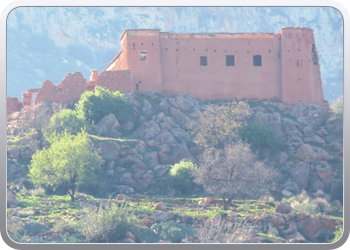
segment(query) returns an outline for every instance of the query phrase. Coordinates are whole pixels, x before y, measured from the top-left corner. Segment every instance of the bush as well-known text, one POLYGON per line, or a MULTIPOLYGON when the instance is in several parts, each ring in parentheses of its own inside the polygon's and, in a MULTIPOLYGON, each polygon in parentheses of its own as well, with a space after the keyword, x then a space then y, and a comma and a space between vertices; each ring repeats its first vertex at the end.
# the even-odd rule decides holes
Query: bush
POLYGON ((287 200, 290 204, 294 211, 298 213, 304 213, 309 215, 313 214, 317 214, 326 212, 327 213, 331 211, 330 209, 330 205, 325 199, 321 198, 316 198, 311 200, 310 198, 305 195, 301 194, 298 195, 293 197, 287 200))
POLYGON ((136 226, 133 231, 132 233, 135 235, 137 244, 138 243, 158 243, 161 238, 151 229, 146 227, 140 226, 136 226))
POLYGON ((258 152, 262 153, 267 150, 274 152, 283 150, 286 146, 286 143, 280 138, 275 136, 270 128, 265 127, 258 123, 254 122, 255 123, 248 123, 247 125, 243 126, 239 129, 239 135, 241 139, 251 145, 252 152, 258 152))
POLYGON ((196 233, 195 232, 192 228, 187 227, 181 224, 174 222, 167 222, 165 223, 153 224, 152 228, 159 237, 166 241, 170 241, 173 243, 180 243, 182 239, 186 238, 188 236, 192 236, 196 233))
POLYGON ((181 161, 180 163, 173 165, 170 171, 169 179, 169 183, 171 187, 180 192, 183 194, 189 193, 191 192, 198 187, 200 187, 194 182, 195 176, 194 178, 193 172, 197 169, 193 162, 189 161, 181 161))
POLYGON ((81 97, 79 101, 76 105, 76 110, 78 115, 91 122, 93 121, 96 123, 107 114, 111 113, 115 114, 119 122, 123 122, 129 119, 133 113, 133 108, 131 103, 127 100, 125 96, 118 91, 112 93, 108 90, 100 86, 96 86, 94 92, 88 91, 84 92, 81 97))
POLYGON ((60 134, 66 131, 71 134, 77 134, 78 132, 82 132, 83 127, 84 128, 88 131, 90 130, 90 126, 92 126, 86 121, 85 121, 83 117, 79 116, 77 112, 73 110, 67 109, 63 109, 58 113, 54 114, 50 119, 50 123, 44 129, 44 134, 48 141, 49 141, 52 136, 56 134, 60 134))
POLYGON ((114 243, 119 241, 125 238, 127 231, 133 231, 137 225, 137 221, 136 217, 129 208, 123 206, 119 207, 118 205, 114 204, 104 209, 100 208, 98 212, 89 216, 85 218, 80 227, 80 232, 86 237, 86 241, 90 242, 101 243, 114 243))

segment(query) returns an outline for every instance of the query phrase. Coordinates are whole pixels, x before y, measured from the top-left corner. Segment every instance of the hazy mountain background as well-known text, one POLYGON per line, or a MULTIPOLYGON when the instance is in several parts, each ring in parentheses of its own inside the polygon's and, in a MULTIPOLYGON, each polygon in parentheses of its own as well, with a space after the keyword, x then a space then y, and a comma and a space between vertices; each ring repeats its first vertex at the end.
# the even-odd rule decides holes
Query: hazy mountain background
POLYGON ((268 32, 278 33, 283 26, 306 26, 313 29, 321 65, 321 74, 325 98, 329 101, 333 100, 343 93, 343 21, 341 13, 332 7, 187 7, 45 7, 19 7, 10 12, 7 21, 7 96, 17 96, 21 101, 21 95, 27 88, 39 88, 48 77, 54 84, 60 83, 68 72, 81 71, 88 80, 92 69, 97 69, 101 72, 120 50, 120 36, 125 29, 159 29, 170 32, 257 32, 261 33, 268 32))

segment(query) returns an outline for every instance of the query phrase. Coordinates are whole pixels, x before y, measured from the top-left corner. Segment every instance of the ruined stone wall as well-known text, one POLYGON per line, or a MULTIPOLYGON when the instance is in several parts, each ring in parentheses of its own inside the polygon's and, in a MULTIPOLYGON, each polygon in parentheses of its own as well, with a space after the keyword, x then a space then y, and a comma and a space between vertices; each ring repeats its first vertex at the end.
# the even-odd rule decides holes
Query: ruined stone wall
POLYGON ((134 93, 133 75, 131 70, 119 70, 117 71, 103 71, 100 75, 97 81, 97 85, 108 89, 111 91, 129 92, 134 93))
POLYGON ((22 102, 19 101, 17 97, 7 97, 7 115, 10 115, 15 112, 19 111, 22 107, 22 102))
POLYGON ((324 98, 322 87, 319 61, 314 39, 312 30, 308 28, 298 28, 288 27, 281 30, 282 38, 282 101, 288 104, 295 104, 301 102, 307 102, 321 105, 324 98))
POLYGON ((66 77, 62 80, 61 84, 55 85, 49 80, 46 80, 43 84, 35 99, 35 104, 42 102, 40 101, 63 102, 70 102, 75 101, 79 99, 82 93, 86 92, 86 80, 80 72, 76 72, 74 73, 68 73, 66 77))

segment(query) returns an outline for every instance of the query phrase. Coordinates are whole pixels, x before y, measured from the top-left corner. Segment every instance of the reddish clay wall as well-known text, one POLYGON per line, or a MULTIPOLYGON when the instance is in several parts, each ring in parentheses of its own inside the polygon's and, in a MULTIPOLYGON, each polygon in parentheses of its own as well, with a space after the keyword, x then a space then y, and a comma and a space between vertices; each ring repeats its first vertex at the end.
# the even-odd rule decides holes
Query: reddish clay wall
POLYGON ((297 28, 289 27, 287 28, 283 28, 281 32, 282 36, 282 98, 283 102, 293 104, 301 102, 308 102, 321 105, 324 98, 323 95, 320 71, 319 60, 316 48, 312 30, 308 28, 297 28))
POLYGON ((156 30, 126 30, 122 36, 122 50, 106 69, 107 72, 119 69, 132 69, 134 88, 140 92, 151 90, 171 94, 181 93, 190 94, 198 98, 209 100, 236 98, 277 99, 289 104, 295 104, 301 101, 322 105, 323 97, 318 57, 311 28, 297 27, 295 28, 283 28, 279 34, 230 34, 226 33, 208 34, 173 34, 156 30), (262 66, 253 66, 253 55, 260 55, 262 59, 262 66), (226 55, 235 56, 235 66, 226 66, 226 55), (200 66, 200 56, 205 56, 207 60, 207 66, 200 66), (143 61, 140 53, 145 53, 147 57, 143 61))
POLYGON ((134 92, 134 88, 133 77, 131 70, 119 70, 117 71, 103 71, 98 78, 97 83, 98 86, 104 87, 112 91, 129 92, 133 93, 134 92))
POLYGON ((53 85, 50 80, 46 80, 43 84, 35 99, 35 104, 39 103, 44 100, 48 101, 57 102, 70 102, 78 100, 80 98, 81 94, 85 92, 86 88, 86 80, 80 72, 76 72, 74 73, 68 73, 66 77, 62 80, 61 84, 53 85))
POLYGON ((20 110, 22 106, 22 102, 19 101, 17 97, 7 97, 7 115, 9 115, 20 110))
POLYGON ((219 99, 226 99, 234 97, 241 98, 280 99, 280 91, 281 71, 279 55, 280 52, 279 35, 271 34, 222 34, 206 35, 172 34, 166 33, 161 36, 161 49, 163 73, 163 89, 165 93, 187 93, 199 98, 208 100, 219 99), (253 66, 253 55, 262 55, 262 66, 253 66), (226 66, 226 55, 230 55, 235 57, 235 66, 226 66), (200 66, 200 56, 205 56, 207 59, 207 66, 200 66))

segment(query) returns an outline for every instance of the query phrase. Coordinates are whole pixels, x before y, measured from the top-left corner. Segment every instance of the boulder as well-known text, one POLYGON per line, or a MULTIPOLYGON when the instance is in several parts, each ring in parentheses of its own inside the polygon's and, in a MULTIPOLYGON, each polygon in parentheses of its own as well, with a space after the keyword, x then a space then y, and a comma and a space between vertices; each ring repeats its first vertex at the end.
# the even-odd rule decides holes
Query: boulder
MULTIPOLYGON (((151 215, 151 219, 152 217, 157 223, 164 222, 170 220, 174 217, 174 214, 169 212, 160 212, 158 213, 154 213, 151 215)), ((164 204, 165 208, 163 209, 155 209, 158 210, 167 210, 166 206, 164 204)))
POLYGON ((191 111, 194 106, 194 104, 189 100, 185 98, 186 96, 182 94, 178 94, 175 98, 175 102, 177 106, 182 112, 186 112, 187 113, 191 111))
POLYGON ((287 198, 292 196, 293 194, 293 193, 289 191, 284 189, 284 190, 281 191, 281 194, 286 197, 287 197, 287 198))
POLYGON ((7 153, 8 151, 9 158, 18 159, 20 156, 20 152, 17 147, 11 146, 7 148, 7 153))
POLYGON ((134 178, 133 179, 133 175, 129 172, 127 172, 119 174, 119 181, 129 186, 134 187, 138 187, 138 185, 134 178))
POLYGON ((157 210, 163 210, 163 211, 168 209, 164 202, 160 201, 162 202, 158 202, 155 206, 154 209, 157 210))
POLYGON ((308 144, 302 144, 298 149, 296 155, 296 157, 300 159, 300 160, 312 162, 313 161, 321 161, 326 160, 327 162, 330 158, 330 155, 324 150, 320 148, 315 147, 308 144))
POLYGON ((97 144, 97 148, 100 148, 101 152, 101 155, 105 161, 114 160, 118 159, 119 155, 120 147, 116 141, 104 141, 97 144))
POLYGON ((283 217, 275 215, 272 215, 269 220, 272 225, 277 228, 282 228, 285 224, 285 219, 284 221, 283 217))
POLYGON ((273 132, 275 136, 281 136, 282 134, 282 127, 281 118, 279 114, 277 113, 265 113, 257 112, 254 118, 254 121, 259 123, 263 126, 270 128, 273 132))
POLYGON ((322 230, 326 230, 329 232, 334 232, 336 224, 336 222, 328 217, 324 216, 312 216, 310 217, 306 217, 305 219, 298 221, 297 225, 301 234, 306 237, 312 240, 315 240, 315 236, 318 231, 322 230))
POLYGON ((158 153, 155 151, 151 152, 148 152, 144 154, 144 158, 145 162, 148 167, 148 168, 152 168, 158 165, 160 165, 159 162, 158 157, 158 153))
POLYGON ((294 233, 296 234, 290 235, 290 239, 289 242, 292 243, 304 243, 306 242, 306 238, 298 232, 294 233))
POLYGON ((292 212, 293 210, 293 208, 288 204, 284 202, 278 202, 275 207, 275 213, 286 214, 288 214, 292 212))
POLYGON ((121 126, 121 128, 127 131, 131 131, 134 127, 134 126, 133 122, 129 121, 124 122, 121 126))
POLYGON ((323 145, 325 144, 325 140, 318 136, 318 135, 314 135, 310 137, 304 137, 304 141, 309 143, 311 143, 309 142, 323 145))
POLYGON ((11 191, 7 190, 7 207, 10 207, 12 205, 18 205, 19 202, 18 201, 16 197, 11 191))
POLYGON ((118 185, 120 186, 116 186, 116 190, 120 193, 127 194, 134 193, 134 189, 133 188, 126 185, 118 185))
POLYGON ((141 111, 141 114, 145 117, 147 117, 155 113, 155 109, 153 107, 147 100, 143 100, 143 107, 141 111))
POLYGON ((310 166, 308 163, 304 162, 298 162, 298 163, 293 165, 293 167, 289 169, 289 172, 291 176, 295 181, 299 188, 300 189, 304 189, 308 187, 309 181, 310 170, 310 166))
POLYGON ((124 201, 129 201, 130 199, 127 195, 123 194, 118 194, 116 197, 116 198, 119 202, 120 200, 122 201, 126 200, 124 201))
POLYGON ((296 183, 292 181, 290 181, 292 180, 288 178, 284 183, 283 186, 285 189, 286 190, 287 190, 295 194, 296 194, 300 193, 300 189, 296 183))
POLYGON ((110 113, 102 118, 96 125, 95 130, 97 134, 101 135, 105 135, 110 129, 115 122, 116 120, 116 116, 112 113, 110 113))
POLYGON ((283 152, 281 152, 279 156, 279 164, 283 164, 288 158, 287 154, 283 152))
POLYGON ((157 223, 156 222, 154 218, 152 217, 146 216, 146 218, 145 216, 139 224, 146 227, 151 228, 153 224, 157 223))
POLYGON ((180 110, 173 107, 170 107, 170 114, 173 119, 183 128, 187 128, 190 123, 190 119, 180 111, 180 110))
POLYGON ((291 221, 288 226, 288 228, 282 231, 284 234, 288 236, 288 235, 292 235, 298 232, 297 228, 297 224, 293 221, 291 221))
POLYGON ((174 128, 170 130, 170 132, 176 139, 182 143, 184 142, 188 142, 191 141, 191 138, 189 134, 184 130, 180 128, 174 128))
POLYGON ((177 143, 174 137, 166 130, 162 130, 160 134, 153 139, 161 144, 175 144, 177 143))
POLYGON ((35 222, 28 222, 24 225, 23 230, 25 233, 25 234, 33 236, 34 235, 38 235, 44 231, 46 231, 50 230, 50 228, 43 224, 35 222))
POLYGON ((327 119, 327 111, 323 108, 320 106, 313 104, 302 102, 294 107, 292 110, 291 115, 297 117, 297 120, 313 128, 314 129, 318 129, 326 123, 327 119))

